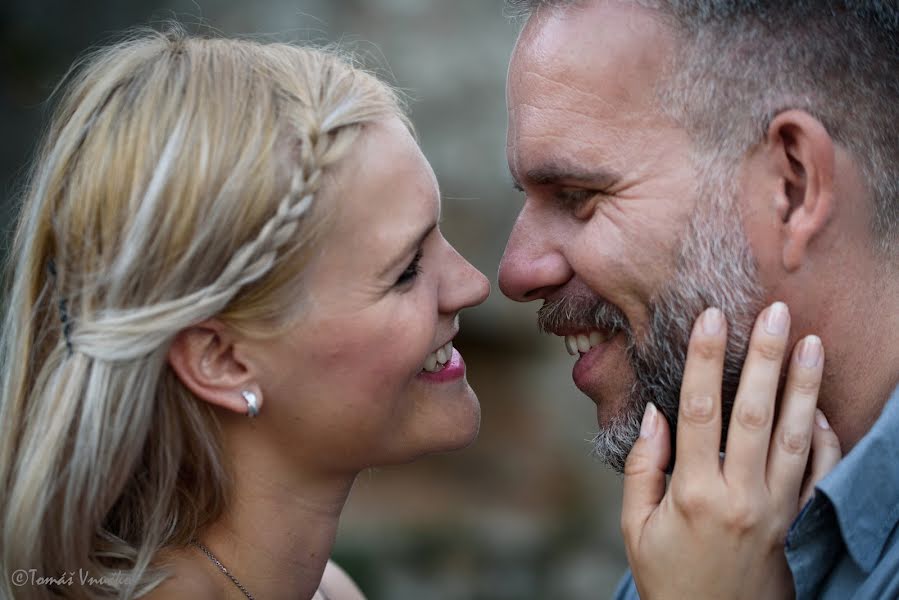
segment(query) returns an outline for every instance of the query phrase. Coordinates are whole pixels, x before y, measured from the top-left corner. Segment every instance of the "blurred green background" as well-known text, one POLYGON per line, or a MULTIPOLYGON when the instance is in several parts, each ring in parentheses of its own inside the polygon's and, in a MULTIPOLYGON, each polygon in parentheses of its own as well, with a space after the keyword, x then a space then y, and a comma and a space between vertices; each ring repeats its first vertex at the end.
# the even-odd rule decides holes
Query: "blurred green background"
POLYGON ((0 185, 4 234, 11 230, 18 190, 46 116, 48 95, 73 60, 91 45, 100 44, 124 28, 173 19, 222 32, 319 43, 342 40, 368 56, 370 65, 411 96, 411 115, 424 150, 436 171, 444 197, 444 234, 454 245, 492 280, 494 289, 488 304, 465 314, 457 344, 469 364, 469 378, 481 398, 483 419, 480 438, 471 448, 450 455, 429 457, 407 466, 372 470, 360 476, 342 522, 335 555, 372 600, 500 600, 593 599, 609 597, 626 565, 618 527, 620 504, 620 479, 589 456, 589 440, 595 428, 595 407, 571 384, 571 361, 560 340, 539 335, 534 324, 537 305, 518 305, 503 298, 496 287, 496 267, 522 198, 512 190, 504 156, 505 126, 504 81, 508 57, 519 27, 505 16, 501 0, 84 0, 5 0, 0 9, 0 185))

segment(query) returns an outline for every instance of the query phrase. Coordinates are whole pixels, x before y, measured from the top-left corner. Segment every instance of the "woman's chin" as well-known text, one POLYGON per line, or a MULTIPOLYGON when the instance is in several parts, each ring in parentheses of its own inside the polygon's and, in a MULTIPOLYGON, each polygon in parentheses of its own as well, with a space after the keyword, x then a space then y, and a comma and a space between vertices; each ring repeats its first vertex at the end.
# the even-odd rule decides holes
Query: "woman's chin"
POLYGON ((445 445, 441 448, 435 450, 432 452, 450 452, 464 449, 474 443, 479 434, 481 418, 481 409, 477 397, 469 387, 466 399, 466 405, 461 414, 455 415, 452 423, 445 428, 442 438, 446 439, 445 445))
POLYGON ((417 443, 408 446, 390 460, 385 462, 382 466, 389 464, 407 464, 424 457, 434 454, 448 453, 462 450, 473 444, 477 439, 480 428, 480 406, 472 395, 474 402, 461 414, 456 414, 449 418, 444 418, 438 428, 420 432, 417 436, 417 443))
POLYGON ((478 436, 480 428, 480 420, 478 411, 478 416, 464 428, 460 428, 458 435, 453 438, 444 448, 436 450, 433 452, 449 452, 462 450, 468 447, 474 443, 478 436))

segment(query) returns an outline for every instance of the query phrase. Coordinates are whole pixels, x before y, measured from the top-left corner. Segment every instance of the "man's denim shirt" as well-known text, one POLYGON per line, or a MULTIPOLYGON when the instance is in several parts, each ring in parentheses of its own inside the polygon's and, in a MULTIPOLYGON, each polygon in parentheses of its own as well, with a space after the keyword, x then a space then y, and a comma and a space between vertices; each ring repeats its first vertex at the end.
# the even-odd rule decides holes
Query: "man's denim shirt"
MULTIPOLYGON (((795 583, 797 600, 816 598, 840 600, 855 599, 899 599, 899 458, 899 387, 889 399, 876 423, 843 460, 818 485, 814 496, 793 523, 786 540, 786 555, 795 583)), ((615 600, 633 600, 639 598, 629 571, 619 585, 614 595, 615 600)))

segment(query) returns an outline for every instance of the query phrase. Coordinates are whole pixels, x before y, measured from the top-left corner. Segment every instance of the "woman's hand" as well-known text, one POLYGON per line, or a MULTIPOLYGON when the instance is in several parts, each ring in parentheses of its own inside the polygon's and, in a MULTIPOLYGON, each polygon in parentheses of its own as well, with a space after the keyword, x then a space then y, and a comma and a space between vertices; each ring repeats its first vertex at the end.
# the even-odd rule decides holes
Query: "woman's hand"
POLYGON ((730 421, 725 458, 719 456, 721 429, 721 381, 727 329, 719 309, 707 309, 697 321, 692 332, 680 398, 677 432, 676 463, 666 492, 664 471, 670 459, 669 426, 652 404, 646 409, 640 438, 626 461, 622 524, 628 559, 642 600, 694 598, 713 599, 793 598, 794 590, 783 546, 788 528, 817 483, 841 458, 838 440, 816 405, 824 358, 820 339, 809 335, 795 346, 779 408, 775 402, 789 331, 789 314, 786 305, 778 302, 764 310, 755 324, 730 421), (810 473, 805 477, 810 448, 812 453, 810 473))

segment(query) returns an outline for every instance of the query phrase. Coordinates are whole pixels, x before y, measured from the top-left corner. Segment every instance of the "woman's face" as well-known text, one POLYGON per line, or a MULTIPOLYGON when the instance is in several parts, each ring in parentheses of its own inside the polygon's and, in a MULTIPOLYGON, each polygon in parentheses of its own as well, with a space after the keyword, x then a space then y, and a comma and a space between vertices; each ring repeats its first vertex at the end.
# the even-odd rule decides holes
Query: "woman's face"
POLYGON ((257 343, 263 408, 257 425, 271 429, 273 442, 292 449, 304 464, 326 470, 357 470, 374 465, 406 462, 426 453, 460 448, 472 442, 479 428, 480 407, 466 379, 464 363, 456 350, 446 357, 443 350, 459 331, 459 311, 485 301, 490 289, 487 279, 456 252, 439 231, 440 199, 434 173, 404 125, 396 117, 367 127, 320 201, 334 203, 335 219, 307 273, 301 316, 283 336, 257 343), (435 358, 447 361, 445 367, 435 363, 435 358))

